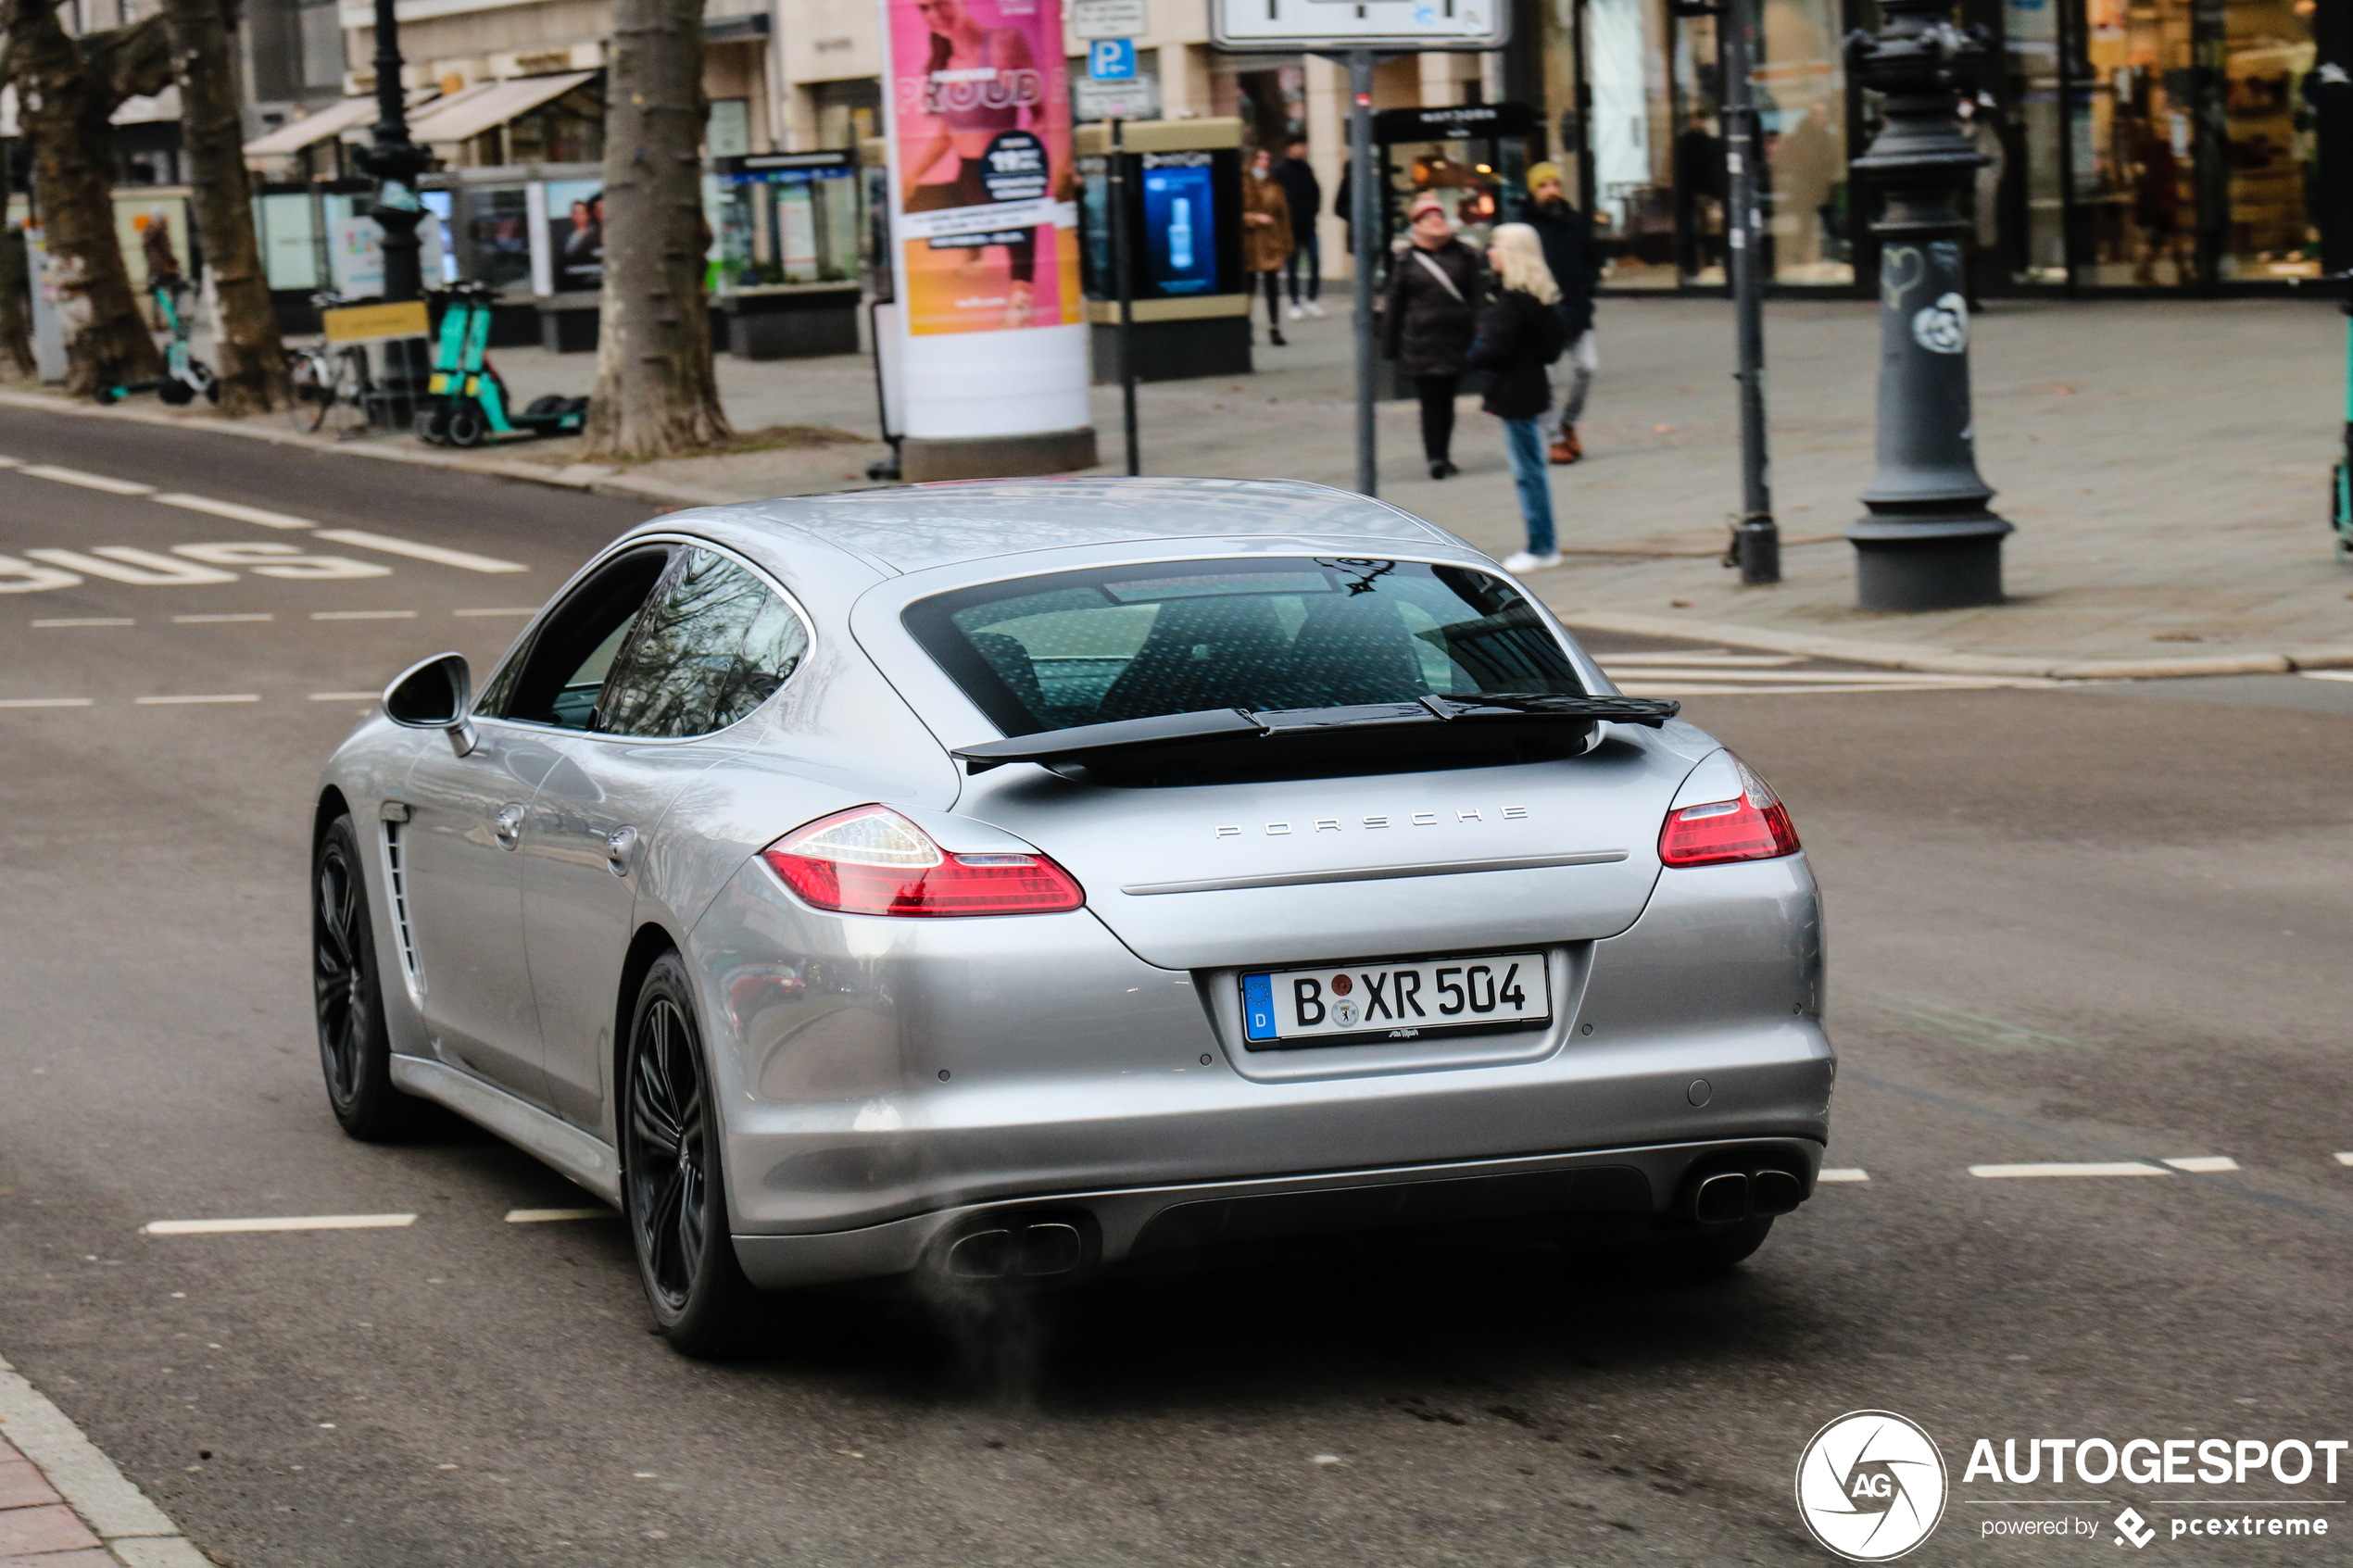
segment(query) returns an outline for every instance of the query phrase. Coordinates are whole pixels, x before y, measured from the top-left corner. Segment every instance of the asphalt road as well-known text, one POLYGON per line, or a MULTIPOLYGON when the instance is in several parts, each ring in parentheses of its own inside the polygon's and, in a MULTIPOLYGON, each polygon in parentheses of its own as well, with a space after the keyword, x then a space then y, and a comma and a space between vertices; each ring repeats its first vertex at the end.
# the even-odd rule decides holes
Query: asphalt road
MULTIPOLYGON (((2051 1489, 1960 1481, 1974 1436, 2349 1436, 2345 1261, 2353 1224, 2353 1108, 2347 1096, 2353 685, 2294 679, 2059 690, 1839 691, 1693 696, 1687 713, 1739 748, 1788 799, 1830 901, 1832 1031, 1843 1052, 1830 1162, 1869 1178, 1824 1187, 1736 1277, 1703 1286, 1644 1286, 1537 1248, 1406 1253, 1097 1286, 1021 1317, 943 1316, 872 1290, 780 1302, 759 1353, 726 1366, 686 1362, 652 1336, 616 1224, 506 1223, 508 1210, 586 1201, 531 1160, 461 1127, 394 1149, 346 1142, 324 1106, 307 994, 306 832, 316 766, 365 703, 399 666, 452 646, 486 664, 518 626, 524 609, 642 507, 208 434, 0 410, 0 457, 276 513, 379 540, 364 547, 15 468, 0 470, 0 555, 55 549, 168 576, 108 546, 215 568, 229 581, 83 583, 0 598, 0 1348, 222 1563, 243 1565, 1479 1564, 1820 1562, 1789 1499, 1799 1448, 1824 1421, 1858 1407, 1900 1411, 1944 1441, 1957 1500, 1914 1562, 2070 1562, 2114 1553, 2103 1523, 2120 1508, 2227 1497, 2345 1500, 2353 1486, 2051 1489), (413 1227, 288 1235, 142 1236, 157 1218, 417 1211, 413 1227), (1972 1164, 2232 1157, 2237 1171, 2133 1179, 1986 1180, 1972 1164), (2050 1513, 1982 1499, 2092 1499, 2097 1539, 1981 1541, 1983 1520, 2050 1513), (389 574, 272 581, 222 545, 282 544, 389 574), (524 567, 497 571, 385 549, 384 539, 524 567)), ((2207 1562, 2307 1562, 2344 1554, 2338 1538, 2165 1544, 2207 1562)))

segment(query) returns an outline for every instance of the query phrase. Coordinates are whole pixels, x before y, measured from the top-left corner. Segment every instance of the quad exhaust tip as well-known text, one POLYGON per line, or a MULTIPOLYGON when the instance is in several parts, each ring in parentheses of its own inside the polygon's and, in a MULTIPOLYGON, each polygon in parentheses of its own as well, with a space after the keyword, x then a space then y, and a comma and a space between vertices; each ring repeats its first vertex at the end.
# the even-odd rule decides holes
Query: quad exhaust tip
POLYGON ((944 1253, 943 1269, 950 1277, 963 1281, 1040 1280, 1067 1275, 1079 1269, 1087 1258, 1087 1236, 1077 1225, 1063 1218, 999 1223, 968 1232, 953 1242, 944 1253))
POLYGON ((1724 1172, 1701 1177, 1693 1187, 1687 1210, 1688 1217, 1701 1224, 1716 1225, 1735 1223, 1755 1217, 1772 1217, 1793 1212, 1805 1197, 1803 1182, 1794 1173, 1777 1168, 1766 1168, 1752 1172, 1724 1172))

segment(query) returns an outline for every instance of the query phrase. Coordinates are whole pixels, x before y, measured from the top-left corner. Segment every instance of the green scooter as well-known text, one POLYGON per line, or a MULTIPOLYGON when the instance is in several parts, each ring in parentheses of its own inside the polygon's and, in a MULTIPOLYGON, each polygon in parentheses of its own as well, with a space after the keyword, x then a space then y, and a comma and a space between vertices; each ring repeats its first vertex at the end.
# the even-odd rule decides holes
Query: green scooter
POLYGON ((576 434, 584 428, 588 398, 542 395, 520 412, 509 412, 507 387, 485 356, 492 314, 491 290, 484 284, 462 284, 453 289, 440 323, 426 401, 416 429, 427 444, 470 448, 488 442, 576 434))
POLYGON ((218 380, 212 370, 190 352, 190 322, 180 307, 180 297, 189 286, 183 279, 156 281, 151 291, 171 337, 166 347, 166 374, 160 378, 99 387, 95 400, 106 405, 120 402, 132 395, 152 391, 167 405, 186 406, 201 395, 216 405, 220 397, 218 380))

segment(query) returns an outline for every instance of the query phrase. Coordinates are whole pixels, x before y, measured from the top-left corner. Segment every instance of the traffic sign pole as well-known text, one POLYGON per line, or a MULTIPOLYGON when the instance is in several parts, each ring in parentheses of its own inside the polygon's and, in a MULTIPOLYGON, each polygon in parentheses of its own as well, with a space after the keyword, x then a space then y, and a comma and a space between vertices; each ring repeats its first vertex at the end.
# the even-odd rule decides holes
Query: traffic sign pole
POLYGON ((1373 168, 1372 104, 1375 56, 1371 49, 1360 47, 1346 51, 1351 93, 1350 153, 1352 169, 1351 221, 1354 279, 1353 320, 1356 346, 1356 488, 1366 496, 1378 495, 1378 478, 1373 305, 1378 242, 1375 228, 1378 171, 1373 168))
POLYGON ((1124 121, 1116 117, 1109 121, 1110 150, 1108 182, 1113 270, 1116 278, 1118 313, 1115 340, 1122 392, 1125 448, 1128 476, 1140 474, 1135 365, 1132 347, 1133 304, 1129 257, 1130 245, 1126 177, 1126 157, 1124 146, 1124 121))

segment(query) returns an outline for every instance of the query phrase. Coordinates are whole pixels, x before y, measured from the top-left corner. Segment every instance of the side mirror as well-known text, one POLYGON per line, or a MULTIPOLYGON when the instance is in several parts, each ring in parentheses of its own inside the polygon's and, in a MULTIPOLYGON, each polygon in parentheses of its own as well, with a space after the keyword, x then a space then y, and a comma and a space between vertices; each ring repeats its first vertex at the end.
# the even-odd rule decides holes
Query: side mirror
POLYGON ((461 654, 450 652, 425 660, 402 672, 386 689, 382 699, 386 717, 402 727, 443 730, 458 756, 468 755, 475 746, 475 734, 469 716, 472 696, 470 665, 461 654))

